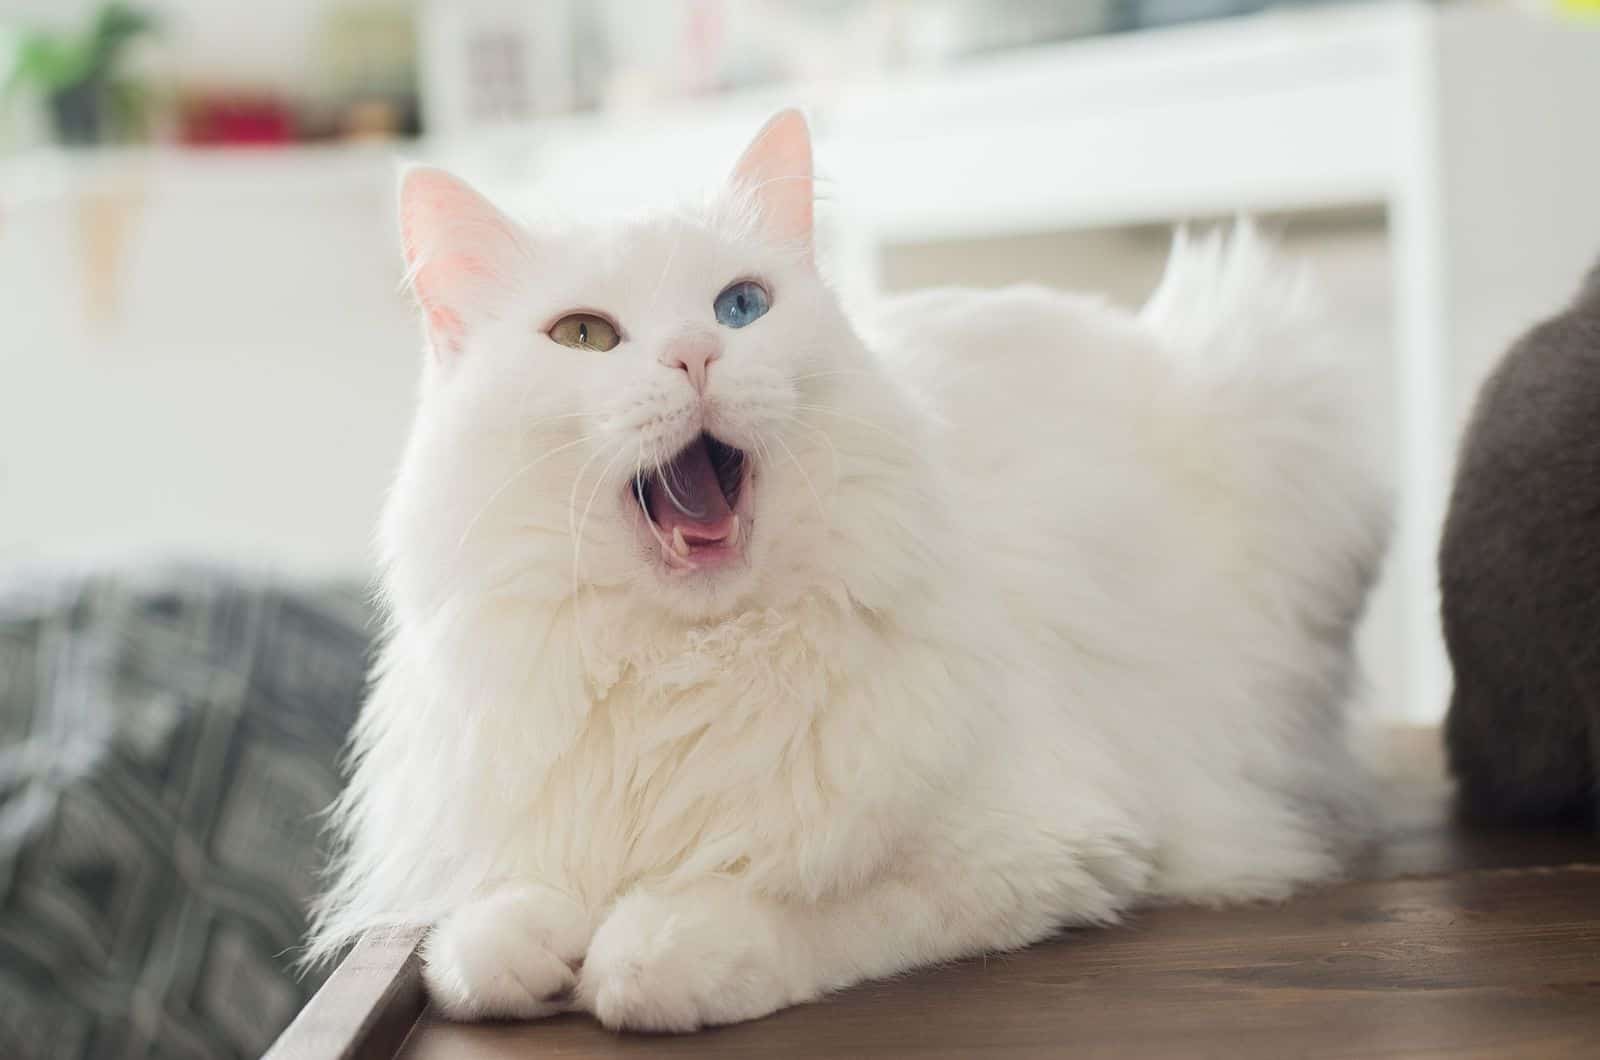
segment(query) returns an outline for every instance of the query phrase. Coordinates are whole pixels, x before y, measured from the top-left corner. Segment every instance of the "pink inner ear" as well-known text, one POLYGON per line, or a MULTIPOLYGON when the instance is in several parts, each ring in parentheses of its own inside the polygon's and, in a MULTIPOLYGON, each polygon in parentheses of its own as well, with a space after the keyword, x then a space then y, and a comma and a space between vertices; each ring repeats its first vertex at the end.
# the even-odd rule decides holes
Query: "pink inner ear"
POLYGON ((401 187, 400 218, 403 249, 415 296, 423 310, 428 335, 437 352, 460 353, 470 327, 492 311, 494 298, 502 286, 520 244, 515 225, 466 184, 439 169, 417 168, 407 171, 401 187))
POLYGON ((747 187, 756 198, 765 232, 776 240, 804 242, 809 251, 813 230, 813 167, 811 141, 807 123, 799 111, 791 109, 781 112, 768 121, 741 157, 734 170, 733 181, 747 187))
POLYGON ((427 328, 434 341, 435 347, 452 354, 460 354, 465 336, 465 325, 458 313, 444 306, 426 307, 427 328))
POLYGON ((460 309, 441 299, 449 299, 451 291, 458 292, 456 301, 466 303, 465 293, 471 290, 474 284, 491 282, 491 272, 482 261, 467 254, 439 254, 429 258, 412 280, 418 302, 424 310, 427 329, 436 349, 454 354, 461 352, 467 333, 467 323, 460 309))

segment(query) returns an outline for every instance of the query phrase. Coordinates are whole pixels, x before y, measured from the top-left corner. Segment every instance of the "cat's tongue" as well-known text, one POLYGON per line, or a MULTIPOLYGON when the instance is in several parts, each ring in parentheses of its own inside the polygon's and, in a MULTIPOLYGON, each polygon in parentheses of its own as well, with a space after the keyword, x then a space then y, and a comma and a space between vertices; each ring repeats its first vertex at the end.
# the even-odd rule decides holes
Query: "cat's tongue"
POLYGON ((733 535, 736 523, 712 462, 706 439, 702 436, 676 456, 648 481, 645 499, 650 516, 669 542, 676 541, 675 531, 681 531, 683 540, 690 546, 724 542, 733 535))

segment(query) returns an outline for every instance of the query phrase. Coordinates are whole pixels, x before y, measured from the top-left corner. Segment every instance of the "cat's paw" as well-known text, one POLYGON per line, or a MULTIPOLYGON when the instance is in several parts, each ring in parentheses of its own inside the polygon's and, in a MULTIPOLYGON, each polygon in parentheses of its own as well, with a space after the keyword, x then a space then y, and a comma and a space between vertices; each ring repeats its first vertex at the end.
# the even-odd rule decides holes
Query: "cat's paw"
POLYGON ((737 900, 717 901, 706 895, 632 895, 622 900, 600 926, 590 946, 579 989, 581 1004, 612 1030, 682 1032, 762 1017, 804 998, 786 984, 793 979, 793 955, 784 954, 773 923, 765 911, 749 908, 737 900))
POLYGON ((435 1006, 450 1020, 472 1020, 489 1018, 534 1019, 570 1009, 589 936, 587 913, 570 898, 548 888, 536 887, 501 892, 458 909, 435 926, 424 947, 424 981, 435 1006))

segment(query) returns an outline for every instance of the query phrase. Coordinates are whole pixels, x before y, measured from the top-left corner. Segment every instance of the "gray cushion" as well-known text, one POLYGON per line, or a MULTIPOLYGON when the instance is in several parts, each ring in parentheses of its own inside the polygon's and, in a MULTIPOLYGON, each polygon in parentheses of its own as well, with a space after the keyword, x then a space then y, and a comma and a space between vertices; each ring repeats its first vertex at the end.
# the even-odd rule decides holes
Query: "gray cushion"
POLYGON ((337 761, 360 700, 371 637, 369 609, 358 586, 292 588, 207 570, 179 570, 139 576, 14 579, 0 587, 0 1057, 218 1057, 260 1055, 318 984, 292 969, 323 854, 319 815, 339 788, 337 761))

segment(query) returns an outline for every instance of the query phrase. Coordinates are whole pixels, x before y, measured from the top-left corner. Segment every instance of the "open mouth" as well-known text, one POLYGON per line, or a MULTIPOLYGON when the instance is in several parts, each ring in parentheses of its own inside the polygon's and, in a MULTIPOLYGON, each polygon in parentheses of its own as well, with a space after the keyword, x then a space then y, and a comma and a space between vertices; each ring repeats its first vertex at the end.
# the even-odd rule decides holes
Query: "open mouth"
POLYGON ((659 468, 639 472, 633 483, 633 492, 670 568, 702 569, 723 563, 739 555, 742 537, 741 519, 735 510, 746 485, 747 462, 745 452, 703 433, 659 468))

